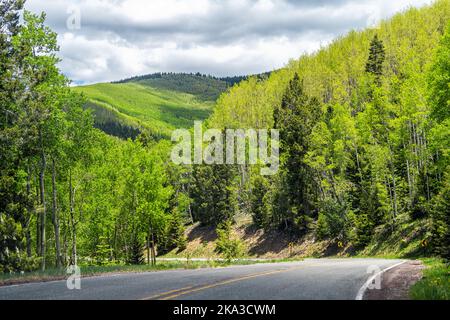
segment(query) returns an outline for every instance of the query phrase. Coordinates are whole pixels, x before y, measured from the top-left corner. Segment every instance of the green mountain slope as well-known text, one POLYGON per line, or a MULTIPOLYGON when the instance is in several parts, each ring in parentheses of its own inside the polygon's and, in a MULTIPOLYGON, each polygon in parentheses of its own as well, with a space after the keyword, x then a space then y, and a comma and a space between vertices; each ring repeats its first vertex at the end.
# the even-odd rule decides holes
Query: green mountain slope
MULTIPOLYGON (((233 87, 228 94, 221 96, 208 123, 213 128, 275 128, 280 129, 282 160, 278 177, 259 177, 259 171, 248 171, 245 175, 250 182, 248 187, 240 187, 239 194, 251 193, 253 197, 243 208, 252 208, 253 222, 264 229, 290 229, 299 234, 329 241, 337 251, 348 253, 357 250, 366 255, 389 254, 416 256, 430 254, 432 250, 448 256, 448 216, 442 215, 448 195, 450 164, 448 103, 448 70, 450 35, 450 0, 440 0, 421 8, 411 8, 380 23, 377 27, 349 33, 313 54, 309 54, 292 61, 284 68, 272 73, 265 82, 252 78, 233 87)), ((200 203, 211 195, 202 195, 192 203, 200 203)), ((192 214, 202 217, 202 208, 192 214)))
MULTIPOLYGON (((357 31, 352 31, 313 54, 306 54, 291 62, 284 68, 271 73, 266 81, 251 78, 234 87, 228 95, 224 95, 219 99, 210 123, 215 127, 234 126, 241 128, 250 127, 273 127, 273 106, 279 106, 289 82, 297 72, 301 78, 306 91, 311 95, 321 99, 324 104, 332 105, 337 103, 349 105, 354 111, 358 111, 362 101, 366 63, 369 55, 370 42, 376 33, 383 42, 386 50, 386 58, 383 65, 384 75, 383 88, 391 92, 391 96, 396 99, 402 99, 402 104, 408 104, 406 92, 397 92, 404 88, 419 95, 425 89, 425 85, 417 80, 424 81, 424 74, 433 56, 436 47, 450 18, 450 1, 442 0, 420 9, 412 8, 380 23, 379 27, 357 31)), ((409 104, 417 102, 409 100, 409 104)))
MULTIPOLYGON (((203 120, 208 118, 218 97, 232 86, 248 78, 247 76, 241 76, 221 78, 198 74, 155 73, 131 78, 112 83, 104 83, 74 88, 76 92, 82 92, 88 100, 87 107, 94 111, 97 127, 109 134, 123 138, 134 138, 144 129, 157 139, 170 137, 171 131, 177 128, 187 128, 192 127, 195 120, 203 120)), ((268 74, 256 75, 257 78, 265 78, 268 74)))
MULTIPOLYGON (((244 76, 226 77, 220 78, 207 75, 203 75, 199 73, 194 74, 178 73, 155 73, 153 74, 139 76, 119 81, 116 83, 135 83, 159 89, 191 94, 203 101, 216 101, 219 96, 230 87, 248 78, 248 76, 244 76)), ((261 77, 268 74, 257 75, 261 77)))
POLYGON ((129 83, 105 83, 75 88, 75 90, 84 94, 88 100, 88 106, 94 110, 97 127, 110 134, 126 138, 132 138, 142 130, 148 130, 154 137, 163 138, 170 136, 170 132, 176 128, 191 127, 194 120, 207 118, 214 103, 206 101, 202 101, 191 94, 159 89, 136 83, 129 83))

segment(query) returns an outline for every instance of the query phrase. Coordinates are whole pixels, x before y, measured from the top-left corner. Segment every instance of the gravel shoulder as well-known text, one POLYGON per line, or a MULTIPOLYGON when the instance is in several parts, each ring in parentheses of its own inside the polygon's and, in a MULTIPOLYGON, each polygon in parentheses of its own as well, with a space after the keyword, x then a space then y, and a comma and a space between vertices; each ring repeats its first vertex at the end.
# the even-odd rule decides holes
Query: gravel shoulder
POLYGON ((422 278, 423 274, 422 272, 425 267, 421 261, 415 260, 413 261, 409 261, 383 273, 381 281, 381 289, 377 289, 367 290, 364 296, 364 300, 410 300, 409 291, 412 285, 413 285, 422 278))

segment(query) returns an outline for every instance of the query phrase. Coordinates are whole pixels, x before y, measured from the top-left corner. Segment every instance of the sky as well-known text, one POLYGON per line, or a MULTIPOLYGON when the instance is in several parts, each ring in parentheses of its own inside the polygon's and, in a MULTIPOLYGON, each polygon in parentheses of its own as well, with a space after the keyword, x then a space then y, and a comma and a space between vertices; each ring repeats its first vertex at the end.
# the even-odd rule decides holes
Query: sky
POLYGON ((254 74, 281 68, 291 59, 296 59, 304 53, 314 52, 350 30, 376 26, 379 21, 412 6, 417 7, 429 4, 430 0, 238 0, 48 0, 27 0, 26 9, 36 13, 46 12, 48 25, 57 33, 62 61, 59 66, 64 74, 76 84, 85 84, 118 80, 133 76, 159 72, 198 72, 219 76, 254 74))

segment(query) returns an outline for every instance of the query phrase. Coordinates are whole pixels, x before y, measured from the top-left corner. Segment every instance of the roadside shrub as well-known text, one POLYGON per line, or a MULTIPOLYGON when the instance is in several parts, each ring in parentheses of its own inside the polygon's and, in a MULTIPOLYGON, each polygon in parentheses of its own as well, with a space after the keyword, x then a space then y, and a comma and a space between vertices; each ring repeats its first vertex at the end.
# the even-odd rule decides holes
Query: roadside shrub
POLYGON ((218 237, 216 241, 216 246, 215 251, 223 256, 228 262, 234 259, 238 258, 242 256, 244 252, 244 246, 241 240, 236 238, 232 238, 232 226, 231 221, 227 221, 222 223, 217 227, 216 232, 218 237))
POLYGON ((99 241, 99 242, 96 246, 95 257, 95 261, 97 265, 101 266, 110 265, 112 262, 111 255, 111 251, 112 251, 110 246, 108 243, 108 238, 104 236, 100 236, 99 241))
POLYGON ((18 253, 10 253, 9 256, 8 263, 0 266, 0 273, 8 273, 21 272, 21 271, 25 272, 29 272, 38 270, 41 262, 41 258, 37 257, 28 257, 25 252, 20 254, 18 253))

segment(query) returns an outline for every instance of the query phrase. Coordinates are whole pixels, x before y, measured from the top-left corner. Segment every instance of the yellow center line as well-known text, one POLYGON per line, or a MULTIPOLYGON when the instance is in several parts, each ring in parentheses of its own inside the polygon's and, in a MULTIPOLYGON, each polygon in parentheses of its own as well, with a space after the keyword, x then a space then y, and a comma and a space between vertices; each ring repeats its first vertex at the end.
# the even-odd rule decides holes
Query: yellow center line
POLYGON ((148 297, 147 297, 140 300, 151 300, 156 299, 163 296, 173 293, 181 291, 186 290, 193 288, 193 286, 189 286, 187 287, 181 288, 165 292, 148 297))
POLYGON ((160 294, 144 300, 155 299, 164 300, 168 300, 176 298, 180 296, 200 291, 212 288, 241 281, 258 277, 276 274, 287 272, 307 267, 312 265, 306 265, 308 266, 303 265, 303 266, 294 267, 285 269, 266 272, 252 274, 245 276, 231 279, 215 283, 194 288, 190 287, 182 289, 174 290, 160 294))

